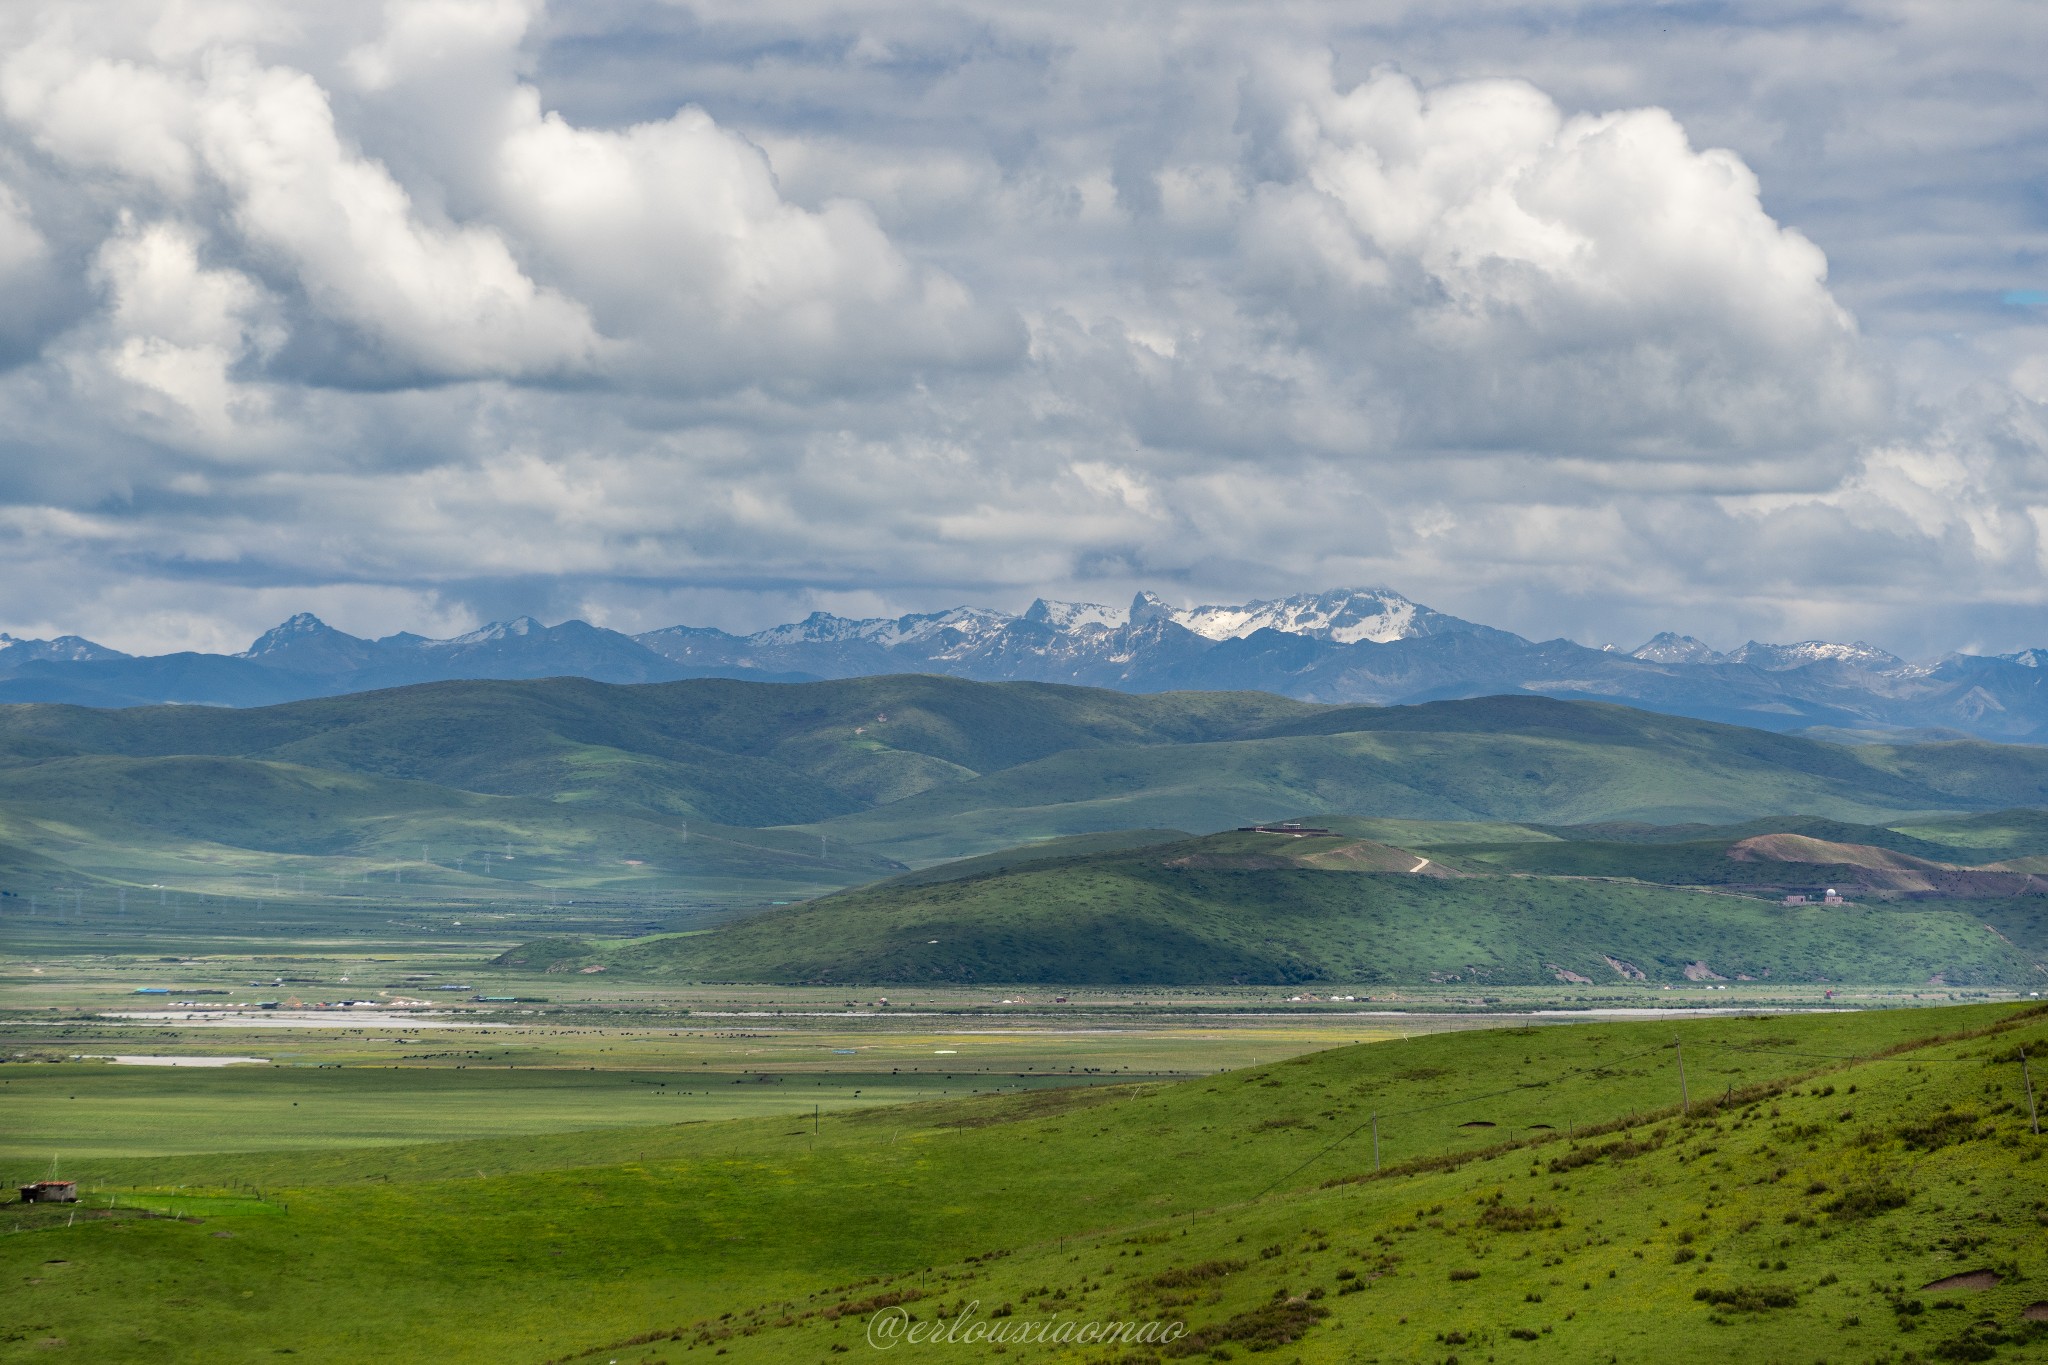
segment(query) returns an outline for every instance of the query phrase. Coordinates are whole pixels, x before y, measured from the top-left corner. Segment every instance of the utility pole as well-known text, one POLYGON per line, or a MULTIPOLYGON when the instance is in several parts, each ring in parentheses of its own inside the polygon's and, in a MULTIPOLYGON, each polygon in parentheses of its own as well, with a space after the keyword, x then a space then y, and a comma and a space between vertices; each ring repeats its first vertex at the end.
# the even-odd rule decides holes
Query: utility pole
POLYGON ((1683 1064, 1682 1045, 1676 1034, 1674 1040, 1674 1047, 1676 1051, 1678 1071, 1681 1087, 1681 1111, 1682 1115, 1689 1112, 1689 1101, 1683 1064))
POLYGON ((1375 1168, 1376 1173, 1380 1171, 1381 1167, 1379 1129, 1377 1112, 1374 1111, 1371 1118, 1373 1137, 1373 1148, 1375 1168))
POLYGON ((2030 1070, 2024 1049, 2022 1046, 2019 1051, 2029 1108, 2032 1133, 2038 1137, 2040 1133, 2040 1127, 2034 1092, 2031 1083, 2030 1070))

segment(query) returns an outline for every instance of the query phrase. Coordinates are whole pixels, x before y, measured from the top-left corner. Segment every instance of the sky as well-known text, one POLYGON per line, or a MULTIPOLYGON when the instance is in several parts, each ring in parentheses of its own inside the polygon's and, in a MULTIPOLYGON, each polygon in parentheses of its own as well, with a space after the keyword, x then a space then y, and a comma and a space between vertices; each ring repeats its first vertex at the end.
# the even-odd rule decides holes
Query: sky
POLYGON ((749 631, 818 610, 863 616, 1055 598, 1118 602, 1145 588, 1183 605, 1373 584, 1522 635, 1631 646, 1665 628, 1709 641, 1863 638, 1912 657, 2048 645, 2048 16, 2037 0, 1181 3, 398 0, 381 6, 253 0, 22 0, 0 9, 0 628, 23 638, 75 632, 133 652, 233 648, 301 609, 357 634, 448 634, 522 613, 641 631, 684 622, 749 631))

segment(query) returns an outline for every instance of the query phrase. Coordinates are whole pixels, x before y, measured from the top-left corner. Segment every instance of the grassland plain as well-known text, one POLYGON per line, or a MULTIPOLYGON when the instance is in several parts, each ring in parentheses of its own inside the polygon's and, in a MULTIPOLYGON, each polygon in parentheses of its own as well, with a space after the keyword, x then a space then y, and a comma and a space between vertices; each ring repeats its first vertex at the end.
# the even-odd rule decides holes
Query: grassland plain
POLYGON ((1279 1348, 1303 1362, 1497 1360, 1971 1360, 2040 1355, 2025 1313, 2044 1296, 2042 1143, 2028 1131, 2019 1049, 2048 1046, 2048 1020, 2037 1006, 1720 1018, 1473 1032, 1346 1048, 1176 1084, 1055 1091, 838 1113, 806 1126, 784 1118, 644 1127, 393 1148, 90 1161, 76 1171, 96 1200, 181 1206, 179 1217, 87 1216, 74 1225, 28 1210, 0 1242, 13 1293, 0 1359, 207 1360, 675 1361, 689 1354, 810 1363, 864 1350, 862 1319, 891 1300, 929 1322, 978 1304, 982 1321, 1178 1318, 1194 1333, 1166 1350, 1014 1344, 1024 1358, 1134 1361, 1279 1348), (1939 1288, 1947 1276, 1981 1271, 1972 1288, 1939 1288))
MULTIPOLYGON (((1614 874, 1639 852, 1653 873, 1707 862, 1712 845, 1546 842, 1443 846, 1433 858, 1367 841, 1228 833, 1146 847, 1041 859, 992 860, 945 881, 939 869, 740 920, 712 933, 596 946, 564 938, 531 943, 501 958, 508 965, 606 969, 698 980, 885 982, 1464 982, 1518 984, 1616 978, 1892 982, 1944 981, 2017 987, 2039 983, 2048 953, 2048 897, 2002 900, 1994 906, 1940 900, 1792 907, 1761 898, 1586 873, 1595 867, 1614 874), (1499 876, 1494 861, 1559 863, 1575 876, 1499 876), (1495 875, 1434 875, 1437 858, 1450 868, 1485 869, 1495 875)), ((1772 866, 1769 877, 1812 877, 1826 868, 1772 866)))

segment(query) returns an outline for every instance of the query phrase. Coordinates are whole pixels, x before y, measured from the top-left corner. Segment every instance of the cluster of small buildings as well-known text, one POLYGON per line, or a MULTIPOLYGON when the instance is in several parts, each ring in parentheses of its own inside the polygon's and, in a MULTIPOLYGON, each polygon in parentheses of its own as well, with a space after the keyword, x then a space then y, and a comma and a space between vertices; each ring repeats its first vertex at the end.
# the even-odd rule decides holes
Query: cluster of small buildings
MULTIPOLYGON (((1834 888, 1827 888, 1818 904, 1838 907, 1846 903, 1842 895, 1834 888)), ((1814 903, 1808 896, 1801 894, 1793 894, 1785 897, 1782 903, 1786 906, 1802 906, 1814 903)))

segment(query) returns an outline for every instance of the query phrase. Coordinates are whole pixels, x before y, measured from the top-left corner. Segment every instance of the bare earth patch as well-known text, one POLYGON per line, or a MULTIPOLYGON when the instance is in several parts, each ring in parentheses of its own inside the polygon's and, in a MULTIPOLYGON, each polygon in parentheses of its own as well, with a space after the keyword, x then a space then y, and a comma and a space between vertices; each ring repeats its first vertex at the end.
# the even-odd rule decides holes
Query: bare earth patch
POLYGON ((1962 1290, 1983 1290, 1993 1288, 2000 1283, 2001 1277, 1991 1270, 1976 1270, 1947 1277, 1922 1286, 1924 1291, 1962 1290))

